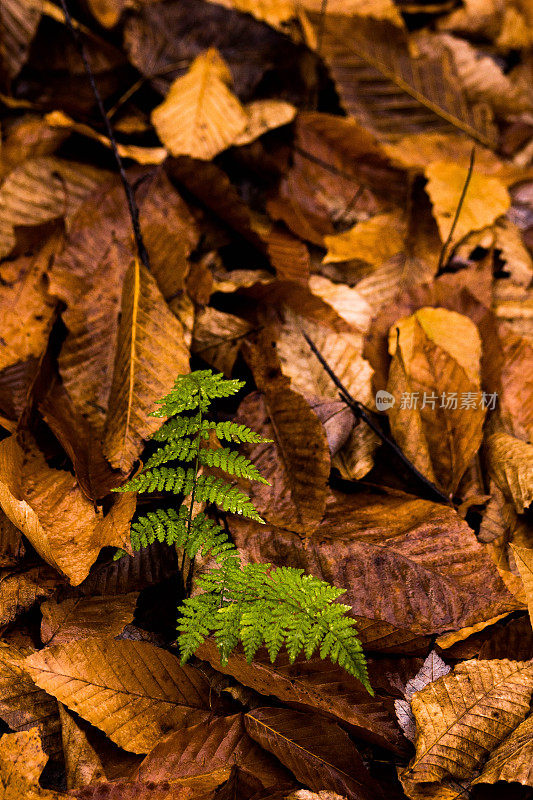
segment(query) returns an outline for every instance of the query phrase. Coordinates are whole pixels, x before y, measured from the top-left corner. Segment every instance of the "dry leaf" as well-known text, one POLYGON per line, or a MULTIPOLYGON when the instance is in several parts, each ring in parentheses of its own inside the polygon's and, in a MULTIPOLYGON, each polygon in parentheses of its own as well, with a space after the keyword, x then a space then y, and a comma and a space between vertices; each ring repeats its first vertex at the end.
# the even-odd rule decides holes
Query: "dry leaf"
POLYGON ((398 321, 390 333, 390 348, 393 355, 387 389, 395 401, 387 410, 394 437, 404 452, 424 475, 453 494, 471 460, 481 445, 483 423, 485 415, 480 383, 480 365, 481 343, 477 328, 468 318, 444 309, 422 308, 410 317, 398 321))
POLYGON ((526 786, 533 786, 533 716, 530 715, 492 752, 481 773, 472 783, 477 784, 493 784, 499 781, 516 782, 526 786))
POLYGON ((126 0, 88 0, 89 6, 92 13, 99 23, 106 28, 111 28, 115 26, 119 20, 122 12, 126 4, 126 0))
MULTIPOLYGON (((497 218, 506 213, 510 206, 509 194, 500 179, 478 174, 474 168, 453 234, 453 242, 457 243, 472 231, 480 230, 493 224, 497 218)), ((451 162, 440 161, 430 164, 425 170, 425 174, 428 179, 427 188, 433 207, 434 215, 438 225, 442 241, 445 242, 449 236, 463 190, 467 180, 468 170, 451 162)))
POLYGON ((529 711, 529 704, 533 686, 533 668, 530 662, 515 662, 504 659, 499 661, 466 661, 458 665, 452 673, 441 678, 413 696, 412 707, 417 725, 416 754, 406 771, 406 777, 419 782, 438 781, 447 777, 470 779, 487 756, 501 742, 524 720, 529 711), (469 742, 467 750, 462 743, 465 739, 469 742))
POLYGON ((135 778, 146 782, 151 781, 173 780, 177 776, 189 778, 208 772, 218 770, 230 764, 249 771, 258 777, 264 786, 287 780, 290 776, 279 764, 260 748, 246 732, 243 715, 236 714, 226 717, 221 717, 176 731, 159 742, 139 766, 135 778))
POLYGON ((366 262, 374 266, 379 267, 403 248, 406 228, 400 213, 388 213, 374 216, 367 220, 359 222, 351 229, 342 233, 324 237, 324 241, 328 251, 323 261, 324 264, 341 262, 356 259, 366 262))
POLYGON ((139 753, 149 752, 164 734, 184 724, 208 720, 208 686, 199 672, 191 666, 180 666, 178 659, 166 651, 145 643, 92 638, 88 640, 53 646, 33 654, 24 661, 25 667, 38 686, 107 734, 112 741, 130 752, 139 753))
POLYGON ((215 48, 211 48, 194 60, 185 76, 175 79, 163 103, 152 111, 152 122, 159 136, 173 156, 186 155, 201 159, 209 160, 235 142, 244 131, 248 123, 246 111, 228 87, 231 82, 231 75, 228 67, 215 48))
POLYGON ((517 512, 521 513, 530 506, 533 499, 533 445, 516 438, 503 431, 498 431, 487 437, 486 446, 489 471, 500 488, 509 499, 513 501, 517 512))
POLYGON ((35 566, 24 569, 19 567, 12 571, 3 569, 0 573, 0 625, 5 625, 13 621, 21 614, 31 609, 38 600, 48 598, 54 594, 56 575, 45 566, 35 566))
POLYGON ((512 551, 515 558, 516 564, 524 586, 529 612, 531 623, 533 628, 533 549, 523 547, 511 544, 512 551))
POLYGON ((35 226, 60 217, 71 218, 84 199, 105 177, 105 173, 93 168, 60 160, 52 157, 29 159, 11 171, 0 188, 0 256, 4 257, 9 254, 15 245, 15 226, 35 226))
POLYGON ((297 109, 292 105, 284 101, 267 99, 268 100, 257 100, 250 103, 244 107, 248 120, 245 128, 232 143, 236 146, 242 146, 251 143, 269 130, 274 129, 292 122, 296 114, 297 109))
POLYGON ((39 786, 39 778, 48 758, 43 751, 37 729, 23 732, 3 735, 0 742, 0 779, 3 800, 60 800, 68 800, 68 795, 54 792, 43 789, 39 786))
POLYGON ((138 596, 136 592, 123 595, 80 598, 70 598, 58 603, 54 601, 47 601, 40 606, 43 617, 41 624, 41 639, 44 645, 50 646, 98 636, 107 636, 111 638, 119 635, 127 624, 133 621, 136 602, 138 596))
POLYGON ((71 713, 60 702, 59 709, 61 723, 63 748, 65 761, 67 788, 70 790, 75 789, 94 783, 100 782, 106 779, 105 772, 99 757, 89 742, 84 731, 71 713))
POLYGON ((43 7, 43 0, 4 0, 0 8, 0 27, 2 31, 2 50, 0 56, 0 64, 9 78, 15 78, 27 59, 29 48, 40 21, 43 7))
POLYGON ((135 508, 135 498, 131 495, 120 495, 105 515, 102 510, 96 512, 94 507, 81 492, 75 479, 69 472, 57 470, 48 466, 42 454, 32 445, 25 451, 17 442, 14 435, 0 443, 0 503, 5 513, 30 541, 42 558, 65 575, 73 585, 78 585, 86 577, 100 550, 103 546, 129 547, 129 524, 135 508))
POLYGON ((80 800, 216 800, 218 788, 228 780, 231 774, 231 770, 229 766, 189 779, 176 779, 171 781, 153 782, 124 781, 120 780, 96 784, 72 791, 68 797, 74 796, 80 800))
POLYGON ((449 673, 452 668, 444 662, 437 653, 433 650, 428 656, 416 676, 408 681, 404 690, 404 700, 395 700, 395 709, 399 723, 406 737, 411 741, 415 742, 415 732, 416 728, 414 716, 411 707, 411 700, 414 694, 427 686, 428 684, 449 673))
POLYGON ((303 713, 287 709, 263 707, 250 711, 244 716, 246 729, 251 737, 272 753, 291 770, 299 782, 315 790, 323 788, 341 792, 350 800, 361 800, 380 797, 381 793, 378 786, 371 778, 358 752, 346 733, 338 725, 315 714, 303 713))
POLYGON ((149 417, 157 401, 169 392, 177 376, 187 372, 189 356, 184 340, 183 327, 176 317, 170 312, 153 278, 144 266, 135 259, 125 276, 122 303, 122 312, 119 330, 115 363, 104 436, 104 452, 113 467, 128 472, 139 454, 143 441, 159 428, 162 421, 149 417))
POLYGON ((204 360, 218 371, 230 376, 244 337, 250 331, 251 327, 249 323, 239 317, 219 311, 211 307, 207 307, 196 315, 194 323, 192 349, 194 353, 201 356, 204 360))
POLYGON ((209 1, 244 13, 248 13, 276 28, 282 28, 285 23, 295 16, 295 5, 294 0, 207 0, 209 1))

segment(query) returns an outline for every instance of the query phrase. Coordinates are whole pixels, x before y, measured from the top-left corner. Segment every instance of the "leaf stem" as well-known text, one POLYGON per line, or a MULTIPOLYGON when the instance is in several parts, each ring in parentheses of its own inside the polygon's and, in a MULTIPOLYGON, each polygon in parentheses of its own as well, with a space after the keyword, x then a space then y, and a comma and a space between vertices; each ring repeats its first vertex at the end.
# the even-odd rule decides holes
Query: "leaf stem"
POLYGON ((475 158, 475 146, 473 146, 471 152, 469 166, 466 179, 462 190, 450 231, 446 240, 441 249, 436 275, 438 276, 442 271, 444 266, 445 256, 452 241, 454 232, 457 225, 467 192, 473 173, 475 158))
POLYGON ((356 417, 363 420, 382 442, 392 449, 412 474, 442 502, 451 505, 451 499, 435 484, 422 474, 403 452, 400 447, 375 424, 370 415, 372 411, 354 398, 338 378, 333 371, 310 337, 302 329, 302 334, 311 349, 339 391, 339 396, 350 408, 356 417))

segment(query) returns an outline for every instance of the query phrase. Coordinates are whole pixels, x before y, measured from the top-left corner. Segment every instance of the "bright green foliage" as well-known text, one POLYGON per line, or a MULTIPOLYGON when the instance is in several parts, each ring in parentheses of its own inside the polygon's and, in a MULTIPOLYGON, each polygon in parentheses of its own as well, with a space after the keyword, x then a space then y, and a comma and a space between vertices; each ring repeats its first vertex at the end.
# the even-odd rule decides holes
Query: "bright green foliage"
POLYGON ((194 502, 205 502, 263 523, 248 495, 216 475, 200 474, 201 467, 215 468, 231 476, 267 483, 250 460, 235 450, 215 444, 212 439, 259 444, 270 442, 245 426, 232 422, 214 422, 204 418, 213 399, 234 395, 245 384, 237 380, 227 380, 209 370, 201 370, 178 378, 172 391, 163 399, 154 416, 170 417, 152 437, 161 445, 148 460, 140 473, 116 491, 167 492, 184 496, 185 500, 179 508, 158 509, 138 518, 131 528, 131 546, 136 550, 158 541, 182 548, 191 560, 198 554, 215 559, 218 564, 197 578, 196 585, 202 592, 185 600, 180 610, 178 643, 183 662, 192 655, 207 636, 213 634, 224 663, 240 641, 249 662, 264 644, 273 662, 284 645, 292 662, 302 652, 309 659, 317 649, 322 659, 327 657, 361 680, 371 693, 365 660, 353 619, 346 615, 351 608, 336 601, 344 591, 299 570, 287 567, 276 568, 269 564, 242 564, 237 550, 222 527, 201 512, 192 516, 194 502))

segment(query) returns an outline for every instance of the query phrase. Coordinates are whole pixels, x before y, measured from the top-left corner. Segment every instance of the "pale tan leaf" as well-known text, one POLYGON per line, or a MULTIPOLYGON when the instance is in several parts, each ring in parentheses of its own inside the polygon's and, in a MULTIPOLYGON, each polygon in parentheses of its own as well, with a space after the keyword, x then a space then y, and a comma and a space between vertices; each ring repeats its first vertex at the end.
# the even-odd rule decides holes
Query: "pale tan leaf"
MULTIPOLYGON (((503 218, 496 223, 495 232, 495 245, 501 252, 501 257, 505 264, 505 268, 510 274, 512 282, 528 288, 533 278, 533 261, 523 241, 519 228, 515 225, 507 218, 503 218)), ((500 314, 497 308, 496 313, 500 314)))
POLYGON ((0 257, 9 255, 15 244, 14 226, 35 226, 56 218, 65 217, 68 221, 84 199, 107 174, 101 171, 84 165, 59 160, 53 157, 43 157, 28 160, 13 169, 6 178, 0 188, 0 257))
POLYGON ((416 58, 411 55, 405 32, 389 22, 356 16, 348 18, 335 14, 327 14, 323 22, 317 13, 310 16, 315 25, 323 25, 322 54, 331 71, 343 103, 347 111, 380 139, 387 141, 416 132, 446 132, 461 130, 477 141, 489 146, 495 141, 495 130, 491 123, 490 113, 486 108, 469 107, 462 92, 450 58, 416 58))
POLYGON ((471 460, 481 445, 483 419, 486 413, 480 383, 480 366, 481 342, 476 326, 469 318, 446 309, 425 307, 394 324, 389 336, 389 345, 393 358, 389 374, 388 391, 394 400, 387 410, 393 434, 405 453, 430 480, 437 482, 449 492, 454 492, 471 460))
POLYGON ((395 710, 400 725, 406 737, 411 741, 415 742, 415 732, 416 728, 414 716, 411 707, 411 700, 415 692, 419 691, 433 681, 449 673, 452 668, 444 662, 433 649, 428 656, 416 676, 408 681, 404 690, 404 700, 395 700, 395 710))
POLYGON ((0 53, 0 64, 10 78, 15 78, 27 59, 30 45, 35 34, 41 18, 43 7, 43 0, 4 0, 0 6, 0 29, 2 33, 2 47, 0 53))
POLYGON ((507 612, 485 620, 483 620, 473 625, 462 628, 456 631, 446 633, 441 635, 435 640, 435 644, 440 648, 444 650, 453 647, 454 644, 461 642, 495 624, 508 616, 507 612))
MULTIPOLYGON (((510 206, 510 199, 504 184, 497 178, 485 176, 474 171, 469 182, 456 226, 453 235, 453 242, 458 242, 469 233, 492 225, 496 219, 506 213, 510 206)), ((426 189, 432 202, 434 215, 439 228, 442 241, 445 242, 449 236, 462 192, 466 183, 468 172, 465 168, 445 161, 431 163, 424 171, 428 181, 426 189)))
POLYGON ((342 262, 357 259, 378 267, 400 251, 403 247, 406 233, 406 226, 401 214, 397 212, 392 212, 377 215, 367 220, 359 222, 346 232, 323 237, 328 251, 323 261, 324 264, 342 262))
POLYGON ((426 281, 432 278, 434 274, 434 268, 424 260, 404 253, 399 253, 358 281, 356 287, 359 294, 367 301, 371 308, 373 317, 377 316, 381 309, 391 304, 397 294, 413 285, 426 281))
POLYGON ((3 735, 0 741, 0 784, 2 791, 2 800, 58 800, 68 800, 68 795, 49 791, 40 787, 38 782, 42 771, 49 757, 43 752, 38 732, 35 728, 28 731, 3 735))
POLYGON ((246 113, 236 96, 230 91, 231 75, 227 66, 215 48, 211 48, 195 59, 185 76, 176 79, 171 86, 166 98, 152 113, 152 122, 160 138, 173 156, 187 155, 200 159, 209 160, 232 144, 245 129, 248 121, 246 113))
POLYGON ((533 786, 533 715, 530 715, 492 752, 480 775, 474 780, 472 784, 493 784, 499 781, 519 783, 525 786, 533 786))
POLYGON ((0 716, 12 730, 19 731, 32 729, 38 732, 47 752, 57 755, 61 752, 60 724, 57 703, 55 699, 35 685, 23 666, 24 658, 32 651, 23 651, 3 642, 0 645, 0 716))
POLYGON ((309 287, 313 293, 332 306, 337 313, 342 318, 357 331, 364 332, 368 330, 373 315, 373 311, 366 298, 361 295, 358 288, 351 288, 344 284, 334 283, 327 278, 319 275, 312 275, 309 280, 309 287))
MULTIPOLYGON (((450 161, 466 169, 468 168, 472 149, 471 141, 459 133, 414 133, 403 136, 394 142, 384 144, 383 149, 395 164, 405 169, 415 169, 421 172, 433 162, 450 161)), ((476 171, 486 175, 497 175, 502 168, 502 163, 492 151, 484 147, 476 146, 476 153, 475 166, 476 171)))
POLYGON ((160 421, 149 416, 160 398, 169 392, 178 376, 189 371, 189 354, 184 339, 183 327, 177 318, 170 312, 153 278, 143 265, 136 259, 131 265, 125 277, 122 302, 122 311, 111 391, 104 435, 104 452, 113 467, 128 471, 139 454, 142 444, 160 425, 160 421))
POLYGON ((325 790, 322 790, 317 793, 302 789, 301 789, 286 796, 285 800, 346 800, 346 798, 336 793, 325 790))
POLYGON ((514 555, 517 567, 521 577, 524 586, 529 612, 531 623, 533 628, 533 549, 511 544, 512 551, 514 555))
POLYGON ((416 753, 405 775, 415 781, 438 781, 447 777, 466 779, 471 778, 490 752, 509 735, 509 731, 518 726, 527 717, 533 686, 533 662, 516 662, 504 659, 491 661, 473 660, 462 662, 453 671, 414 695, 411 706, 417 722, 416 753))
POLYGON ((248 117, 246 127, 240 135, 233 141, 233 145, 240 146, 248 144, 255 140, 268 131, 292 122, 296 114, 296 108, 291 104, 282 100, 270 99, 256 100, 243 107, 248 117))
POLYGON ((194 323, 192 347, 193 352, 201 357, 218 371, 229 377, 242 343, 243 337, 251 330, 251 325, 239 317, 218 310, 209 306, 196 315, 194 323))
POLYGON ((503 431, 497 431, 487 438, 486 445, 489 471, 504 494, 513 501, 517 511, 521 513, 530 506, 533 499, 533 445, 516 438, 503 431))
POLYGON ((179 660, 168 652, 146 643, 93 638, 89 640, 53 646, 33 654, 26 659, 25 666, 37 685, 88 721, 105 732, 116 744, 131 752, 145 753, 152 749, 164 734, 184 724, 190 724, 208 719, 208 685, 199 672, 191 666, 180 666, 179 660))
POLYGON ((124 626, 133 621, 134 614, 138 593, 130 593, 122 595, 79 598, 69 598, 60 603, 53 601, 47 601, 40 606, 43 617, 41 624, 41 641, 48 646, 97 636, 113 638, 122 632, 124 626))
POLYGON ((69 790, 75 789, 105 780, 106 776, 101 760, 89 742, 84 731, 74 717, 63 704, 59 703, 59 711, 61 724, 67 786, 69 790))
POLYGON ((106 514, 96 509, 80 490, 75 478, 68 472, 54 469, 48 466, 42 454, 32 444, 25 450, 20 446, 13 435, 0 443, 0 504, 6 514, 30 541, 42 558, 65 575, 73 585, 79 584, 87 575, 103 546, 128 547, 129 535, 129 524, 135 508, 135 497, 128 494, 120 495, 106 514))

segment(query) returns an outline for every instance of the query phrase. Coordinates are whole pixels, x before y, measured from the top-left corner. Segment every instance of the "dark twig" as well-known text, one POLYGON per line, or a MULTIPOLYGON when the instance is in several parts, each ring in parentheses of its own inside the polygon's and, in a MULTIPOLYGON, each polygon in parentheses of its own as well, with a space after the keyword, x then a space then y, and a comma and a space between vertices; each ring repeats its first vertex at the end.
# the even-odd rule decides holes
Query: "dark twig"
POLYGON ((439 258, 437 273, 438 276, 444 267, 445 257, 452 240, 462 209, 466 195, 473 173, 475 158, 475 146, 473 146, 470 157, 470 161, 467 176, 462 191, 457 207, 450 231, 446 240, 442 247, 439 258))
POLYGON ((145 267, 149 270, 149 260, 142 236, 139 219, 139 211, 132 187, 127 177, 118 149, 110 121, 108 117, 90 65, 84 45, 79 32, 74 25, 67 6, 67 0, 60 0, 67 26, 80 55, 92 89, 100 115, 104 124, 105 128, 117 166, 126 197, 132 224, 135 242, 139 258, 145 267))
POLYGON ((392 449, 412 474, 418 478, 420 482, 443 502, 450 505, 450 498, 431 481, 423 475, 407 457, 394 441, 383 432, 379 426, 375 424, 371 417, 373 412, 352 396, 333 371, 310 337, 302 330, 303 335, 309 346, 339 391, 340 399, 347 404, 357 418, 363 420, 382 442, 392 449))

